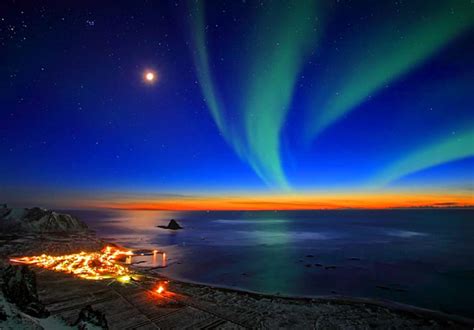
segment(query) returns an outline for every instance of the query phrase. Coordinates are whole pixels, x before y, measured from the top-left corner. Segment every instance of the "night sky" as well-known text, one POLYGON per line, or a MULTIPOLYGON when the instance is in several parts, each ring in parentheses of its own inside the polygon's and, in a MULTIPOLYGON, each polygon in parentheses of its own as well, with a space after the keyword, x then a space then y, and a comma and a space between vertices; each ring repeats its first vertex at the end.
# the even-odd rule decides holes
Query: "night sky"
POLYGON ((217 208, 224 197, 253 199, 256 204, 277 200, 309 203, 338 197, 352 207, 346 196, 356 195, 366 203, 377 206, 379 195, 402 198, 404 205, 474 205, 474 5, 470 0, 448 1, 137 1, 4 1, 0 3, 0 201, 26 206, 33 204, 73 207, 127 205, 158 205, 167 200, 169 208, 179 208, 181 203, 199 198, 200 208, 217 208), (422 202, 415 202, 414 196, 424 196, 422 202))

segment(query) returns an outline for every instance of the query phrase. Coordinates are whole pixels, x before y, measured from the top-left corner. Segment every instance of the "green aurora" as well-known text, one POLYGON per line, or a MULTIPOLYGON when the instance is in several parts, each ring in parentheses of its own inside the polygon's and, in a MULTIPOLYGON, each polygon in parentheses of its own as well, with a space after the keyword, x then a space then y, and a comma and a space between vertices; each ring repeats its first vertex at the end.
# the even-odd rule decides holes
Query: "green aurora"
MULTIPOLYGON (((249 160, 256 172, 268 183, 287 188, 288 184, 282 166, 280 151, 280 133, 288 112, 298 74, 303 64, 303 60, 309 55, 315 38, 314 22, 306 17, 307 13, 311 13, 316 10, 315 1, 298 1, 291 10, 284 10, 278 6, 272 7, 262 22, 275 19, 278 23, 274 31, 266 31, 255 42, 258 46, 249 70, 249 80, 245 85, 244 102, 246 137, 250 154, 249 160)), ((271 23, 263 23, 262 26, 267 26, 271 23)))
MULTIPOLYGON (((322 27, 319 20, 309 19, 308 13, 327 12, 315 1, 297 1, 290 10, 283 6, 284 2, 274 3, 257 20, 257 33, 238 42, 252 44, 254 49, 250 58, 242 57, 240 72, 235 93, 239 96, 237 114, 230 116, 230 107, 226 107, 213 80, 206 37, 206 27, 203 1, 191 2, 191 25, 194 61, 200 86, 213 120, 224 138, 239 156, 250 165, 257 175, 270 187, 286 190, 291 188, 285 174, 281 151, 281 133, 293 100, 294 88, 305 61, 316 49, 322 27)), ((458 1, 453 3, 440 2, 422 4, 424 17, 413 17, 408 9, 396 16, 394 21, 383 20, 371 22, 368 28, 350 36, 351 42, 344 43, 329 64, 327 82, 323 85, 324 77, 314 77, 322 80, 313 94, 301 138, 309 142, 390 83, 417 68, 457 37, 474 25, 473 11, 463 2, 458 1)), ((370 185, 384 185, 405 175, 433 166, 472 155, 468 145, 473 132, 469 131, 463 135, 434 142, 387 166, 370 185)))
POLYGON ((424 62, 455 38, 474 25, 474 11, 468 1, 455 1, 451 3, 441 1, 437 2, 427 2, 423 5, 427 7, 423 12, 428 13, 423 17, 414 17, 408 9, 399 15, 372 25, 368 30, 353 36, 345 36, 352 41, 345 43, 349 49, 342 48, 336 53, 343 54, 335 59, 333 66, 329 71, 332 76, 329 80, 334 82, 329 89, 325 89, 329 96, 325 103, 311 105, 306 123, 306 138, 309 142, 331 125, 342 119, 351 111, 389 83, 406 74, 424 62))
POLYGON ((295 2, 290 10, 283 6, 284 2, 276 3, 258 22, 259 29, 266 31, 250 40, 243 41, 258 45, 251 59, 243 62, 248 64, 241 70, 245 73, 242 95, 243 104, 239 112, 244 116, 240 127, 233 127, 226 119, 226 111, 222 102, 218 99, 217 92, 209 65, 208 49, 206 44, 203 2, 196 2, 193 12, 192 21, 193 40, 195 47, 194 58, 199 82, 212 116, 221 133, 241 158, 248 162, 261 179, 271 186, 283 189, 290 189, 284 173, 280 151, 280 132, 284 123, 292 98, 295 84, 304 60, 312 50, 316 34, 314 21, 306 16, 317 10, 315 1, 306 0, 295 2), (265 29, 270 23, 275 19, 278 23, 274 29, 265 29))
POLYGON ((218 128, 225 138, 238 152, 240 154, 237 142, 230 133, 225 121, 224 113, 223 107, 215 90, 214 85, 209 66, 208 52, 207 50, 206 43, 203 2, 194 2, 195 6, 192 14, 193 26, 191 29, 194 46, 196 50, 193 52, 195 64, 199 82, 207 105, 218 128))
POLYGON ((445 163, 469 157, 474 156, 474 126, 459 132, 453 132, 447 137, 411 152, 407 155, 395 161, 380 172, 372 182, 373 187, 382 187, 398 179, 410 174, 435 166, 445 163))

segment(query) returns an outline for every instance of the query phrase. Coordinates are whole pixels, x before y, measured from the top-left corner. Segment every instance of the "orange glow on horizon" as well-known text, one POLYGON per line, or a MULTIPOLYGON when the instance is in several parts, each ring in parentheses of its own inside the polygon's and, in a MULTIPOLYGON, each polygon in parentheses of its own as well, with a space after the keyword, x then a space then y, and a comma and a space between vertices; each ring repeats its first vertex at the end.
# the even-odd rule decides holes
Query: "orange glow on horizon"
POLYGON ((132 210, 164 210, 168 211, 189 210, 246 210, 250 211, 263 210, 320 210, 343 209, 378 209, 401 208, 437 208, 460 207, 474 207, 474 197, 468 194, 426 193, 355 193, 351 194, 280 195, 260 196, 198 196, 183 198, 129 199, 101 203, 96 207, 132 210))

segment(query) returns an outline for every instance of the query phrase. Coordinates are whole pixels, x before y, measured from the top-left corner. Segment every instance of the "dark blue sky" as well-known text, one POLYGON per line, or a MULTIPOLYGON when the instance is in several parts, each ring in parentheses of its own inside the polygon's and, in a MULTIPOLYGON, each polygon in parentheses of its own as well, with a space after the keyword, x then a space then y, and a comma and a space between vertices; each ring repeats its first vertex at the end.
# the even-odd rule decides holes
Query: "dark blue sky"
POLYGON ((35 199, 35 194, 56 191, 92 197, 108 193, 172 193, 201 194, 273 192, 346 191, 366 189, 417 189, 472 192, 473 183, 474 127, 473 97, 474 93, 474 6, 466 1, 425 2, 329 1, 324 3, 269 1, 154 2, 150 1, 77 2, 45 1, 3 1, 0 5, 0 197, 11 202, 35 199), (152 84, 145 83, 143 75, 148 69, 157 72, 158 80, 152 84), (211 95, 219 105, 213 108, 211 95))

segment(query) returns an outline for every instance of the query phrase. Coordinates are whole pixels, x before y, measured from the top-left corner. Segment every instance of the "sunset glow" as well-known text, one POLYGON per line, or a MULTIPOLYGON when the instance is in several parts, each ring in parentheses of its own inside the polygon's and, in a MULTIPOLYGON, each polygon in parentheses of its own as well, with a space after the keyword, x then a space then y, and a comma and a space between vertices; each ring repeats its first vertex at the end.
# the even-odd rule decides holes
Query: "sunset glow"
POLYGON ((139 210, 309 210, 332 209, 374 209, 397 208, 432 208, 455 207, 474 207, 474 196, 463 194, 438 194, 434 193, 426 194, 411 194, 405 193, 401 194, 387 193, 372 194, 356 193, 354 194, 324 194, 302 195, 238 196, 211 196, 205 197, 171 198, 140 200, 127 199, 122 201, 117 199, 97 206, 109 208, 139 210))

